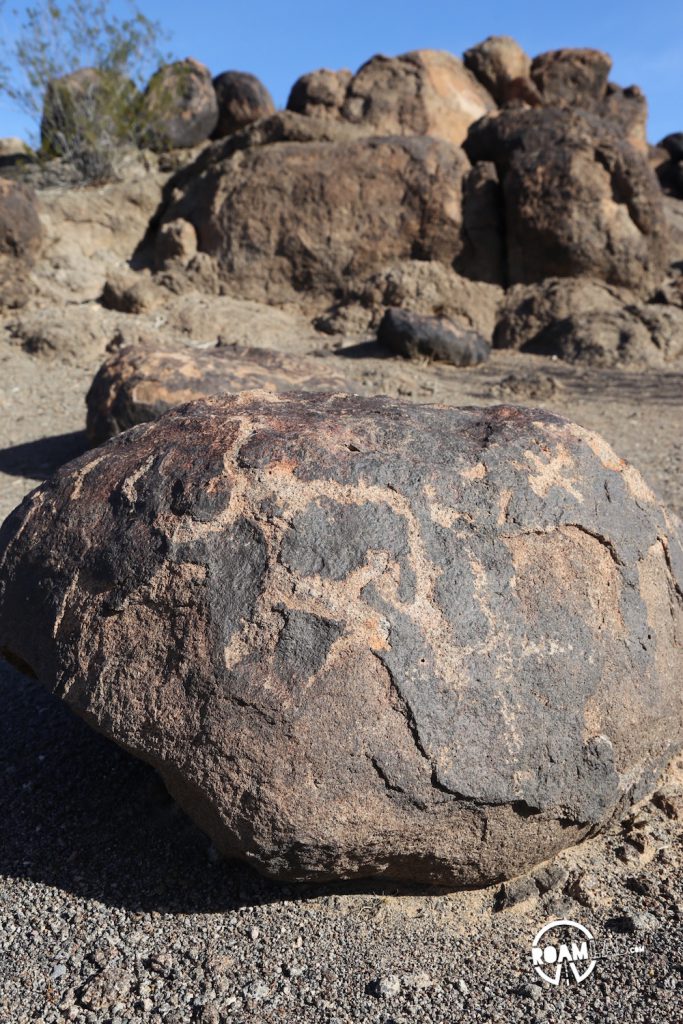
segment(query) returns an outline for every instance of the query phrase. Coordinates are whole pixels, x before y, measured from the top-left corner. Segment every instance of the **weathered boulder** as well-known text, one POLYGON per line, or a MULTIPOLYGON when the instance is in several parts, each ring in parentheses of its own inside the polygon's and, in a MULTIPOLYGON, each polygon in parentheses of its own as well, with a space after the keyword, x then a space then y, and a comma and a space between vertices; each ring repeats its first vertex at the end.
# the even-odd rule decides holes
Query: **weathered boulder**
POLYGON ((353 77, 352 72, 345 69, 334 71, 327 69, 320 69, 301 76, 293 85, 288 98, 287 109, 303 115, 325 118, 334 120, 339 119, 349 84, 353 77))
POLYGON ((385 399, 250 392, 195 402, 118 437, 69 464, 26 498, 0 531, 0 649, 11 663, 38 678, 90 724, 157 768, 173 796, 222 850, 277 878, 312 879, 375 875, 413 882, 468 886, 508 878, 595 832, 654 787, 659 772, 683 742, 681 671, 683 553, 675 527, 642 480, 597 436, 537 409, 424 407, 385 399))
POLYGON ((504 109, 498 116, 483 119, 471 128, 464 148, 472 161, 492 161, 496 166, 502 189, 505 212, 508 280, 512 283, 537 281, 552 276, 592 276, 646 293, 658 282, 668 261, 668 234, 661 191, 645 155, 636 151, 602 118, 581 112, 551 108, 527 110, 504 109))
POLYGON ((109 357, 99 369, 86 396, 88 437, 92 444, 97 444, 135 425, 156 419, 173 407, 202 397, 257 389, 275 392, 302 390, 309 392, 353 392, 355 388, 334 360, 308 356, 285 355, 273 350, 236 345, 222 345, 212 349, 165 349, 148 346, 124 346, 109 357))
POLYGON ((683 161, 683 132, 676 132, 668 135, 659 142, 658 146, 667 151, 670 157, 674 160, 679 161, 683 161))
POLYGON ((647 133, 647 124, 648 108, 646 98, 638 86, 631 86, 624 88, 610 82, 607 87, 606 94, 597 112, 611 123, 617 131, 622 133, 624 139, 641 152, 647 156, 648 152, 647 133))
MULTIPOLYGON (((200 250, 214 257, 226 287, 246 298, 278 302, 288 301, 305 291, 308 296, 333 293, 351 277, 370 273, 385 262, 413 258, 451 263, 461 250, 461 186, 468 164, 462 150, 438 139, 416 138, 365 138, 336 142, 285 142, 252 146, 244 150, 227 146, 224 159, 214 151, 171 182, 171 199, 160 224, 182 218, 194 225, 200 250)), ((313 118, 299 117, 299 122, 315 123, 313 118)), ((260 122, 259 132, 268 124, 260 122)))
POLYGON ((490 346, 481 335, 463 328, 447 317, 439 316, 425 316, 406 310, 393 307, 386 310, 377 332, 377 340, 386 347, 409 358, 424 356, 449 363, 456 366, 467 366, 479 364, 489 358, 490 346))
POLYGON ((360 333, 376 330, 388 306, 406 308, 416 313, 428 316, 442 315, 454 320, 465 329, 471 329, 491 342, 504 292, 501 287, 481 280, 474 280, 460 275, 451 266, 434 261, 407 259, 378 267, 374 273, 350 281, 345 285, 341 295, 324 314, 316 318, 316 326, 330 333, 354 333, 350 328, 351 320, 359 325, 360 333))
POLYGON ((626 291, 589 278, 549 278, 539 283, 527 285, 517 284, 508 289, 499 307, 499 314, 493 337, 493 345, 497 348, 529 349, 542 351, 545 332, 557 321, 565 319, 575 313, 581 314, 594 312, 617 313, 626 305, 635 302, 634 296, 626 291))
POLYGON ((211 138, 218 139, 237 131, 262 118, 272 115, 275 111, 274 102, 268 90, 256 76, 248 73, 236 71, 226 71, 212 79, 218 106, 218 121, 211 138))
POLYGON ((465 52, 463 56, 464 64, 476 77, 499 105, 503 105, 509 97, 509 84, 515 80, 529 78, 531 66, 531 59, 517 42, 510 36, 490 36, 483 41, 465 52))
POLYGON ((29 271, 34 260, 40 251, 43 241, 43 230, 39 215, 36 196, 32 189, 20 183, 0 177, 0 308, 15 308, 26 303, 29 293, 29 271))
POLYGON ((419 50, 394 58, 376 56, 362 66, 349 84, 341 113, 344 119, 371 129, 377 135, 404 135, 423 134, 435 136, 457 145, 462 144, 472 123, 495 108, 492 97, 455 56, 444 51, 419 50))
POLYGON ((662 303, 643 303, 627 291, 586 279, 552 278, 535 285, 517 285, 508 290, 502 305, 493 341, 495 347, 519 349, 526 352, 557 356, 567 361, 602 366, 649 366, 662 368, 683 357, 683 309, 665 303, 671 296, 668 292, 662 295, 662 303))
POLYGON ((356 126, 359 132, 383 136, 430 135, 458 145, 462 144, 472 123, 496 107, 492 97, 458 58, 444 51, 418 50, 393 58, 377 55, 364 64, 353 77, 346 71, 332 72, 324 69, 302 77, 294 85, 288 103, 289 109, 304 114, 345 121, 356 126))
POLYGON ((197 254, 197 239, 196 232, 192 224, 182 218, 162 223, 155 237, 154 255, 156 267, 160 269, 176 260, 185 264, 197 254))
POLYGON ((670 363, 683 358, 683 310, 675 306, 638 304, 615 311, 596 311, 572 314, 551 324, 535 344, 524 346, 524 350, 556 355, 569 362, 582 362, 592 365, 611 367, 618 366, 650 366, 664 368, 670 363))
POLYGON ((210 72, 204 65, 190 57, 162 67, 151 77, 144 94, 142 108, 142 120, 146 130, 146 143, 153 149, 161 151, 179 148, 191 148, 208 139, 216 127, 219 115, 217 99, 210 72))
POLYGON ((124 139, 130 141, 134 140, 139 93, 134 83, 126 77, 113 71, 107 72, 95 68, 85 67, 48 82, 44 98, 40 129, 42 150, 49 155, 71 157, 81 149, 116 145, 117 141, 124 139))
POLYGON ((588 110, 595 110, 606 95, 608 78, 612 65, 610 56, 600 50, 575 48, 552 51, 541 54, 534 58, 531 65, 531 78, 539 90, 545 103, 550 105, 588 110))

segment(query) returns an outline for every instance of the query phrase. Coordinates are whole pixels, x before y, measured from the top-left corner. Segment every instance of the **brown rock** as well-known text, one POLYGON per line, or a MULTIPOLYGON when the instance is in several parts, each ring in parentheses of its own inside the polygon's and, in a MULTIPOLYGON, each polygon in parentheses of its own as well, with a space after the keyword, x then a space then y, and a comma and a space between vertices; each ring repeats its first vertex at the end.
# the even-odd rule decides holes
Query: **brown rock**
POLYGON ((627 88, 622 88, 612 83, 608 83, 606 95, 598 109, 598 113, 610 121, 629 143, 648 157, 647 128, 647 119, 648 113, 647 100, 638 86, 631 86, 627 88))
POLYGON ((425 316, 409 311, 393 307, 387 309, 378 327, 377 338, 379 343, 397 353, 412 359, 423 357, 444 361, 455 366, 467 366, 476 365, 487 360, 490 354, 490 346, 478 333, 464 329, 445 316, 425 316))
POLYGON ((38 211, 38 203, 34 191, 20 183, 0 177, 0 308, 16 308, 25 304, 30 294, 29 272, 35 258, 41 250, 43 239, 43 230, 38 211))
POLYGON ((586 49, 563 49, 544 53, 534 58, 531 67, 531 78, 539 90, 546 104, 555 106, 595 110, 607 94, 607 82, 612 63, 610 56, 600 50, 586 49))
POLYGON ((133 140, 135 134, 134 121, 140 94, 133 82, 124 76, 90 67, 85 67, 47 82, 40 127, 42 150, 49 155, 72 157, 82 149, 116 145, 117 139, 133 140))
MULTIPOLYGON (((214 257, 226 288, 247 298, 277 302, 288 301, 303 291, 312 296, 336 292, 348 278, 372 272, 380 264, 413 257, 451 264, 461 249, 461 185, 468 163, 461 150, 437 139, 415 138, 365 139, 335 143, 286 142, 231 151, 221 160, 216 152, 181 174, 169 187, 175 198, 164 213, 163 222, 183 217, 196 227, 199 249, 214 257)), ((312 118, 299 117, 299 121, 325 125, 312 118)))
POLYGON ((462 144, 472 123, 495 108, 494 100, 461 61, 445 51, 419 50, 394 58, 376 56, 361 67, 348 86, 346 98, 341 112, 344 119, 380 135, 432 135, 457 145, 462 144))
POLYGON ((464 64, 476 77, 487 90, 498 104, 502 105, 508 98, 508 86, 513 80, 528 79, 531 66, 531 59, 516 41, 510 36, 489 36, 487 39, 466 51, 463 56, 464 64))
POLYGON ((501 184, 505 210, 508 276, 511 283, 536 281, 552 276, 591 276, 645 293, 657 284, 668 261, 668 236, 661 191, 644 155, 635 151, 604 119, 580 112, 547 108, 536 110, 504 110, 497 116, 484 119, 471 128, 465 148, 472 161, 494 161, 501 184))
POLYGON ((13 664, 35 675, 99 730, 156 767, 173 795, 226 856, 237 856, 277 878, 322 879, 370 875, 447 885, 474 885, 513 877, 601 828, 651 791, 662 768, 683 742, 681 670, 683 552, 675 528, 639 476, 597 436, 539 410, 424 407, 374 397, 247 394, 198 401, 126 433, 68 465, 26 498, 0 532, 0 649, 13 664))
POLYGON ((143 346, 122 348, 104 362, 95 377, 87 396, 87 433, 92 444, 98 444, 112 436, 135 425, 156 419, 174 406, 202 397, 258 389, 274 392, 301 390, 312 392, 352 392, 354 387, 341 371, 338 359, 287 355, 266 349, 227 345, 208 350, 187 348, 173 351, 143 346))
POLYGON ((472 280, 459 275, 450 266, 432 261, 406 260, 380 268, 376 272, 349 286, 346 301, 356 300, 364 307, 373 311, 372 323, 377 326, 386 306, 406 308, 423 315, 444 315, 482 335, 487 341, 491 341, 504 294, 501 287, 481 281, 472 280))
POLYGON ((287 103, 287 109, 303 115, 335 120, 339 120, 349 84, 353 76, 350 70, 332 71, 324 68, 301 76, 293 85, 287 103))
POLYGON ((218 139, 237 131, 262 118, 272 115, 275 111, 274 102, 268 90, 256 76, 245 72, 227 71, 215 77, 213 81, 218 107, 218 121, 211 138, 218 139))
POLYGON ((157 268, 164 268, 170 261, 177 260, 186 265, 197 253, 197 237, 195 229, 189 221, 182 219, 177 219, 162 224, 155 236, 155 261, 157 268))
POLYGON ((633 295, 598 282, 584 279, 547 279, 542 284, 512 287, 506 295, 494 336, 494 346, 560 357, 564 360, 602 366, 654 366, 663 368, 683 355, 683 310, 673 305, 639 303, 633 295))
POLYGON ((515 285, 506 292, 500 307, 499 317, 493 337, 493 347, 504 348, 542 350, 545 333, 558 321, 565 319, 575 313, 581 314, 594 312, 619 313, 624 306, 635 301, 632 294, 599 281, 583 278, 549 278, 540 283, 529 285, 515 285))
POLYGON ((165 66, 155 73, 148 85, 143 98, 143 119, 147 129, 147 144, 153 149, 160 151, 179 148, 191 148, 208 139, 216 127, 219 115, 216 94, 209 70, 191 57, 165 66))

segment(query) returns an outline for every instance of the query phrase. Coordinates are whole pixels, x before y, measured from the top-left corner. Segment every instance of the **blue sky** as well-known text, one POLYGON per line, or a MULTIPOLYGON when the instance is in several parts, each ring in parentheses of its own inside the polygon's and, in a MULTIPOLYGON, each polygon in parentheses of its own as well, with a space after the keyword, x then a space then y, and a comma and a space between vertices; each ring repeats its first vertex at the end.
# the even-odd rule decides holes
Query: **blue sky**
MULTIPOLYGON (((166 48, 177 57, 193 56, 208 65, 214 74, 227 69, 247 70, 259 76, 271 91, 278 105, 285 105, 290 87, 299 74, 321 67, 354 69, 378 51, 390 55, 424 47, 444 49, 460 55, 462 51, 492 33, 513 35, 532 56, 545 50, 574 46, 590 46, 608 51, 614 59, 612 79, 622 85, 639 84, 650 101, 649 138, 654 142, 670 132, 683 129, 683 4, 678 0, 575 0, 563 3, 552 0, 445 0, 364 0, 298 0, 294 4, 281 0, 254 0, 250 3, 200 0, 138 0, 143 13, 162 22, 170 36, 166 48)), ((31 123, 2 97, 0 101, 0 135, 29 135, 31 123)), ((12 28, 11 15, 0 17, 0 30, 6 39, 12 28)), ((125 0, 114 0, 112 8, 125 12, 125 0)), ((12 4, 21 12, 26 4, 12 4)))

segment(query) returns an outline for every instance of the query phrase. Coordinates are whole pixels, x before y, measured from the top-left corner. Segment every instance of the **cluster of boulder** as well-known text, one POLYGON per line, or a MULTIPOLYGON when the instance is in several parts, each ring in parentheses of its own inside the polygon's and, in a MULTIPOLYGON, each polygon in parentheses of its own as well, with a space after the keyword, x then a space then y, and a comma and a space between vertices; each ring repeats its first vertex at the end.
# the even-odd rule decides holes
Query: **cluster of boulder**
MULTIPOLYGON (((286 110, 276 112, 268 91, 254 76, 231 70, 212 79, 208 69, 191 58, 160 68, 138 100, 145 128, 140 144, 190 153, 167 183, 162 201, 139 245, 136 267, 147 263, 159 282, 175 291, 187 287, 275 305, 296 305, 323 331, 343 337, 377 331, 389 307, 413 316, 412 334, 435 316, 411 352, 449 360, 448 332, 477 331, 484 354, 494 345, 605 365, 668 365, 683 354, 683 229, 677 203, 681 153, 680 135, 667 136, 660 147, 647 147, 645 98, 636 86, 624 89, 609 81, 610 58, 598 50, 564 49, 530 57, 509 37, 492 37, 458 57, 441 51, 416 51, 393 58, 374 56, 356 72, 320 70, 302 76, 292 87, 286 110)), ((98 85, 97 72, 85 68, 49 85, 43 118, 43 142, 54 149, 67 92, 72 109, 98 85)), ((457 355, 455 363, 479 361, 457 355)))

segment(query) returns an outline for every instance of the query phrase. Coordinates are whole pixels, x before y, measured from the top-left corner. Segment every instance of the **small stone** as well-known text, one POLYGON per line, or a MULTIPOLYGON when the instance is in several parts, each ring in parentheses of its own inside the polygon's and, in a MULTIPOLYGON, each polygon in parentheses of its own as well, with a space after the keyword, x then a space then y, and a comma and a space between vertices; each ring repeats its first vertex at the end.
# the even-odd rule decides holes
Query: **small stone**
POLYGON ((658 790, 653 797, 653 803, 661 810, 665 813, 667 817, 673 820, 679 820, 683 819, 683 791, 673 786, 665 786, 658 790))
POLYGON ((370 983, 368 987, 369 993, 379 998, 388 999, 395 998, 400 994, 401 988, 401 980, 395 975, 387 975, 379 978, 370 983))
POLYGON ((386 310, 377 331, 377 339, 380 344, 404 356, 412 359, 422 356, 444 361, 456 366, 466 366, 475 365, 489 359, 490 347, 484 338, 475 331, 466 329, 445 316, 426 316, 398 308, 391 307, 386 310))
POLYGON ((250 930, 249 934, 251 939, 254 940, 259 939, 260 931, 258 927, 254 926, 250 930))
POLYGON ((63 977, 66 973, 66 967, 62 964, 56 964, 52 969, 50 976, 52 980, 57 980, 63 977))
POLYGON ((269 996, 270 992, 269 986, 262 980, 257 980, 245 986, 242 991, 245 997, 258 1001, 266 999, 269 996))
POLYGON ((537 1001, 542 997, 543 991, 542 987, 540 985, 532 983, 527 983, 520 986, 517 990, 517 994, 524 998, 537 1001))
POLYGON ((457 983, 458 989, 462 995, 467 996, 470 990, 467 984, 464 979, 459 979, 457 983))
POLYGON ((500 911, 511 907, 528 899, 535 898, 539 896, 539 890, 533 877, 529 876, 523 876, 511 880, 503 884, 497 894, 494 906, 495 910, 500 911))

